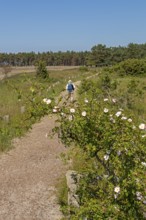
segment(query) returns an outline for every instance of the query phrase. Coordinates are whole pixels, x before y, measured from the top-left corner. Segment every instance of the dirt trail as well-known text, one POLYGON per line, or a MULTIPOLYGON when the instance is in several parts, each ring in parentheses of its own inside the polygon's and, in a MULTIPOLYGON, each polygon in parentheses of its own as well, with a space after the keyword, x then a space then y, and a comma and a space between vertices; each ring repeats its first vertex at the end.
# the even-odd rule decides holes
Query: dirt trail
MULTIPOLYGON (((46 136, 52 129, 55 125, 56 115, 51 116, 46 116, 38 123, 34 124, 31 130, 23 137, 19 139, 15 139, 13 144, 14 148, 8 152, 0 155, 0 220, 59 220, 63 217, 57 200, 55 184, 58 183, 59 178, 64 176, 66 172, 67 168, 60 158, 60 153, 66 151, 66 149, 60 142, 57 136, 51 139, 46 136)), ((66 92, 64 92, 60 95, 65 99, 66 92)), ((76 85, 76 90, 80 83, 79 81, 75 83, 76 85)))
POLYGON ((64 146, 59 142, 57 136, 52 139, 47 138, 46 135, 54 126, 55 122, 55 115, 51 119, 47 116, 42 119, 40 123, 35 124, 30 132, 24 137, 20 139, 15 139, 14 144, 15 148, 7 153, 0 156, 0 220, 56 220, 61 219, 62 215, 59 209, 59 206, 57 202, 55 185, 57 182, 59 177, 64 175, 66 168, 65 166, 59 157, 60 153, 65 151, 64 146))

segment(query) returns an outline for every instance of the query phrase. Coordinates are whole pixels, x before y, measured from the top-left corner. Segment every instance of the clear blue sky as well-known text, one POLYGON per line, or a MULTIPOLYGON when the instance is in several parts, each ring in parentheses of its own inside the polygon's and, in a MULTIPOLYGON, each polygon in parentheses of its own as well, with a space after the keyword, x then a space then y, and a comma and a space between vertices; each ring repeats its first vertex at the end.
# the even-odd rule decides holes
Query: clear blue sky
POLYGON ((32 51, 36 52, 57 51, 83 51, 87 50, 90 51, 92 47, 98 44, 103 44, 108 47, 113 46, 126 46, 130 43, 146 43, 146 0, 0 0, 0 52, 28 52, 32 51))

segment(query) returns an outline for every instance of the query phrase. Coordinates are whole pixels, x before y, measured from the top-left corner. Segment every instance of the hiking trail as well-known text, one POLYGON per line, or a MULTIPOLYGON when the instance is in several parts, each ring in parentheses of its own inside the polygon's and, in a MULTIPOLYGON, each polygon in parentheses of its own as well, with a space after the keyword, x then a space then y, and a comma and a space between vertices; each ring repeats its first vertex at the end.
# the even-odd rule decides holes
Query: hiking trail
MULTIPOLYGON (((13 140, 13 147, 10 151, 0 154, 0 220, 60 220, 63 216, 60 210, 60 207, 57 200, 56 190, 56 185, 61 177, 65 176, 65 174, 68 168, 63 162, 60 157, 60 153, 66 152, 66 148, 63 145, 58 139, 57 135, 50 139, 47 134, 52 131, 55 125, 56 116, 55 114, 51 116, 46 116, 41 119, 40 122, 33 125, 31 130, 28 131, 25 136, 13 140)), ((76 88, 77 88, 81 81, 75 82, 76 88)), ((66 91, 61 93, 64 98, 66 91)))

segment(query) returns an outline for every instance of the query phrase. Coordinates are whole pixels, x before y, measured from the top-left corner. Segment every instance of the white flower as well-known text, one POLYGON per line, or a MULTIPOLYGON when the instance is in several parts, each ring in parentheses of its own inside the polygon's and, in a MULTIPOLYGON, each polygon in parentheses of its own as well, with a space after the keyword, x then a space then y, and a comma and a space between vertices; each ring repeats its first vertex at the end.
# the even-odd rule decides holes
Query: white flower
POLYGON ((140 196, 142 194, 140 192, 136 192, 136 196, 140 196))
POLYGON ((120 118, 123 120, 127 120, 127 117, 124 116, 120 118))
POLYGON ((53 111, 53 113, 56 113, 57 111, 58 110, 54 108, 53 111))
POLYGON ((114 97, 112 100, 113 103, 116 103, 116 99, 114 97))
POLYGON ((85 98, 84 101, 86 103, 90 102, 88 100, 88 99, 85 98))
POLYGON ((107 113, 109 110, 106 108, 104 108, 104 113, 107 113))
POLYGON ((47 100, 47 98, 45 98, 44 97, 43 102, 46 102, 47 100))
POLYGON ((44 98, 43 101, 44 102, 47 104, 50 104, 51 102, 51 100, 46 98, 44 98))
POLYGON ((87 111, 83 111, 82 113, 83 114, 81 115, 85 117, 87 113, 85 112, 87 111))
POLYGON ((71 113, 75 113, 75 109, 73 108, 71 108, 70 111, 71 113))
POLYGON ((109 159, 109 155, 104 155, 104 159, 107 161, 109 159))
POLYGON ((51 100, 49 99, 47 99, 46 103, 49 104, 51 103, 51 100))
POLYGON ((128 122, 132 122, 132 119, 130 118, 129 117, 128 122))
POLYGON ((142 123, 139 125, 139 129, 144 130, 145 129, 145 125, 146 124, 142 123))
POLYGON ((141 162, 142 165, 146 167, 146 162, 141 162))
POLYGON ((108 101, 108 98, 104 98, 104 102, 108 101))
POLYGON ((118 186, 114 188, 114 192, 119 193, 120 191, 120 187, 118 186))
POLYGON ((132 128, 135 129, 136 129, 136 126, 134 124, 132 128))
POLYGON ((146 133, 145 135, 142 135, 142 138, 146 137, 146 133))
POLYGON ((138 200, 142 200, 143 198, 141 194, 141 192, 136 192, 136 195, 138 200))
POLYGON ((71 115, 70 114, 68 118, 70 122, 71 121, 73 120, 73 116, 71 115))
POLYGON ((122 114, 121 110, 120 112, 119 110, 115 115, 118 117, 122 114))

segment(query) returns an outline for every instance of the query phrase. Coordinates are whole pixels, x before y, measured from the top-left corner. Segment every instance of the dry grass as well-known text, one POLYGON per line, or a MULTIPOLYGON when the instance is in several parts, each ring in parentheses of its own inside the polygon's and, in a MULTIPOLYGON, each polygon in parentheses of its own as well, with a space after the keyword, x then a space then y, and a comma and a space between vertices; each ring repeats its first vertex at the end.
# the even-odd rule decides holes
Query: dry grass
MULTIPOLYGON (((8 77, 22 73, 32 73, 36 71, 36 70, 35 66, 27 66, 23 67, 12 67, 12 71, 7 74, 8 77)), ((66 70, 75 69, 79 68, 79 66, 47 66, 47 69, 50 70, 66 70)), ((4 68, 0 67, 0 80, 4 78, 3 69, 4 68)))

